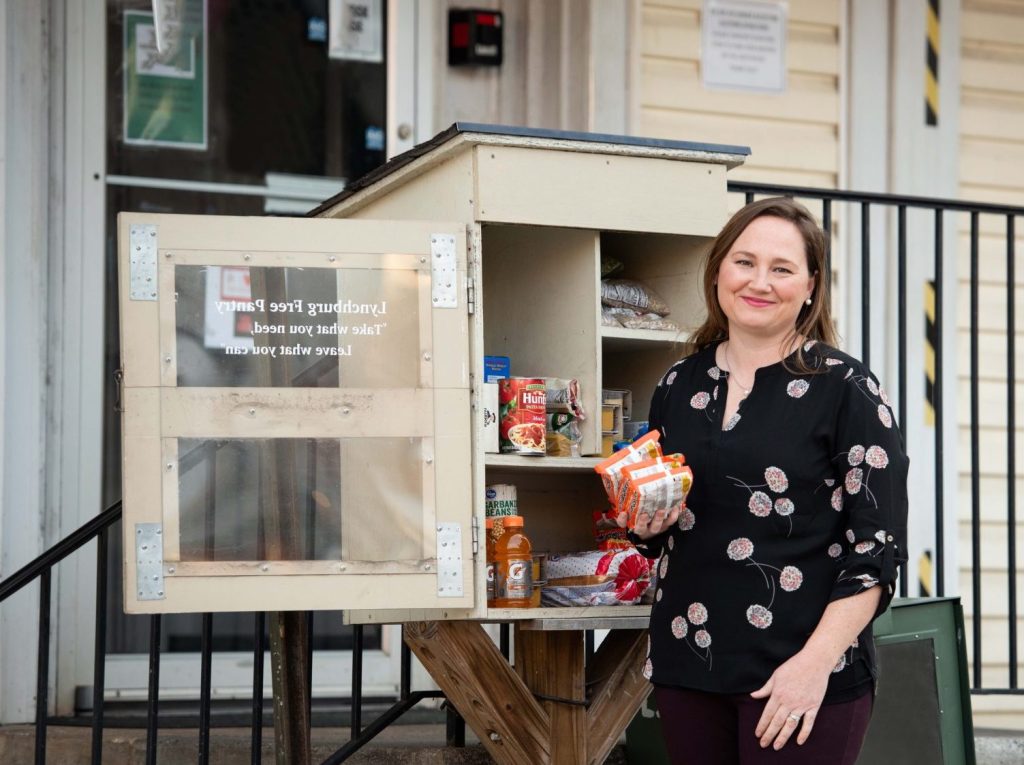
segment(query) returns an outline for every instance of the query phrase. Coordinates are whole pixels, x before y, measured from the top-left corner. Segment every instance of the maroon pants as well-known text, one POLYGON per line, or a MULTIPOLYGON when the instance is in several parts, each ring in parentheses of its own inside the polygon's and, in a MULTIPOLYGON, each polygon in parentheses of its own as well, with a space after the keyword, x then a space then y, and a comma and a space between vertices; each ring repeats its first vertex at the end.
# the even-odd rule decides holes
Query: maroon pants
POLYGON ((748 694, 725 695, 655 685, 655 694, 666 746, 673 765, 758 765, 771 763, 775 765, 853 765, 861 749, 872 710, 873 698, 870 693, 848 702, 825 705, 820 708, 810 736, 802 746, 796 744, 799 727, 782 749, 761 748, 754 731, 767 700, 752 699, 748 694))

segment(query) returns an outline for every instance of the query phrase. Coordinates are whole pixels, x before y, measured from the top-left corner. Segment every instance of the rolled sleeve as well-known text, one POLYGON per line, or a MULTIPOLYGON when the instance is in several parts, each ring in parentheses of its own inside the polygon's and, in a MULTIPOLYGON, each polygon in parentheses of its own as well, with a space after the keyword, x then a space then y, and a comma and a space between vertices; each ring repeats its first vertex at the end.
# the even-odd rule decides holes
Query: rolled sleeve
POLYGON ((836 444, 839 453, 834 459, 838 483, 835 503, 843 514, 844 554, 839 561, 839 570, 832 588, 830 600, 836 600, 854 595, 876 586, 881 587, 881 596, 876 615, 882 613, 892 600, 900 567, 907 559, 907 478, 909 461, 887 397, 876 378, 866 369, 852 369, 837 413, 836 444))

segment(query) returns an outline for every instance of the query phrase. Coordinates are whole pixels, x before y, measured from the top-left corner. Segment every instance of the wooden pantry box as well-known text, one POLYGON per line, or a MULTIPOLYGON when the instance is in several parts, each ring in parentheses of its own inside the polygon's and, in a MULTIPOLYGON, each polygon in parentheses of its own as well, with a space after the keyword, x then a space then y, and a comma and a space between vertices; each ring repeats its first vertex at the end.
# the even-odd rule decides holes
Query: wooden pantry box
POLYGON ((125 609, 130 613, 344 609, 350 621, 388 622, 528 620, 540 629, 643 625, 649 606, 488 610, 486 603, 483 522, 484 486, 514 483, 534 551, 592 550, 591 513, 606 504, 593 457, 561 458, 485 454, 480 440, 483 355, 510 356, 513 375, 577 378, 587 413, 580 450, 587 456, 601 449, 601 390, 630 389, 639 420, 663 370, 684 352, 683 337, 701 319, 700 265, 708 244, 727 219, 726 170, 743 162, 747 148, 638 138, 459 123, 355 182, 306 218, 190 216, 135 213, 119 215, 124 473, 125 609), (682 333, 602 327, 600 289, 602 256, 622 262, 623 275, 649 283, 666 301, 682 333))

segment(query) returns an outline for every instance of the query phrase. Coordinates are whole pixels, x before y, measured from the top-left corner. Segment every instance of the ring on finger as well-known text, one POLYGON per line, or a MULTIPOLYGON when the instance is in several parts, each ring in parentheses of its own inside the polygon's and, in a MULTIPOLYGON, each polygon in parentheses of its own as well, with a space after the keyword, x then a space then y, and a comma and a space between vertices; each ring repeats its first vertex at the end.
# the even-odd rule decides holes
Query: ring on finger
POLYGON ((788 719, 794 722, 798 723, 802 719, 802 715, 798 713, 793 712, 788 715, 788 719))

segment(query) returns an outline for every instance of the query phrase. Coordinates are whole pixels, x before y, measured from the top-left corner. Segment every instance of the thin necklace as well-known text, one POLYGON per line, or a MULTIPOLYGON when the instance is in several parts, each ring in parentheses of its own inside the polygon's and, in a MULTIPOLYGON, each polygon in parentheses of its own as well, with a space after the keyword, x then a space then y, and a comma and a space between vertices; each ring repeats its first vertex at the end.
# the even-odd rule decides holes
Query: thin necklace
POLYGON ((734 365, 732 364, 728 353, 729 344, 727 341, 723 348, 723 356, 729 368, 727 371, 730 375, 730 379, 735 379, 743 392, 743 398, 745 399, 750 393, 752 389, 752 386, 746 386, 740 381, 739 377, 734 374, 734 365))

